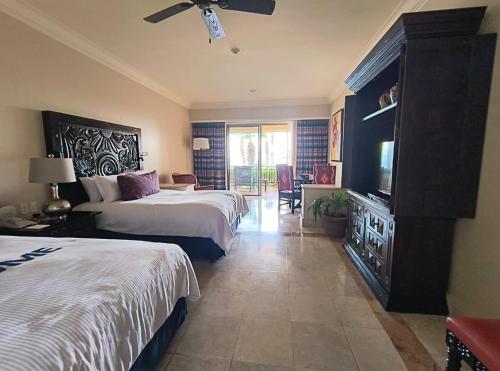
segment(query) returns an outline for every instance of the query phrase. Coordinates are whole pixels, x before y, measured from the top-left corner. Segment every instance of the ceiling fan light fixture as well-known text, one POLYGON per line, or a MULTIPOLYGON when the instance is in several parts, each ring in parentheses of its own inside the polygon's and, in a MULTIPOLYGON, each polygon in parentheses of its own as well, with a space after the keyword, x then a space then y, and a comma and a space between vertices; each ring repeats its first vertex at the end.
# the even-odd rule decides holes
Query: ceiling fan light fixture
POLYGON ((219 39, 225 37, 225 33, 223 28, 214 10, 210 8, 204 8, 201 13, 202 18, 210 34, 211 38, 215 39, 219 39))

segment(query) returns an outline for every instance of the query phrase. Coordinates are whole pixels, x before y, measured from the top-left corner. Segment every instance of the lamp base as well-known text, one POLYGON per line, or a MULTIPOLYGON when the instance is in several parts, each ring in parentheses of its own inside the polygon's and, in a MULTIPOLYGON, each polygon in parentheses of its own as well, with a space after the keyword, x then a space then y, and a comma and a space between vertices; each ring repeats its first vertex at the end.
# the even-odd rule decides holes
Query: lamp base
POLYGON ((44 202, 41 209, 44 214, 50 217, 55 217, 64 218, 71 210, 71 205, 69 201, 62 199, 52 199, 52 200, 44 202))

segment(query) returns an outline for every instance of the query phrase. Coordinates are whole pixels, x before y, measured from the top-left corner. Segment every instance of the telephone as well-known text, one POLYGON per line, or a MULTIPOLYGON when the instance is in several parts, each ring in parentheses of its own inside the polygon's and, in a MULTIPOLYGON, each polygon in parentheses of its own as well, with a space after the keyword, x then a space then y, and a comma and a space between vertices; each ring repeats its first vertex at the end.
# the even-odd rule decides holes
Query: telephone
POLYGON ((17 217, 17 209, 13 206, 10 205, 6 206, 0 207, 0 227, 19 229, 27 227, 38 223, 33 221, 24 219, 17 217))
POLYGON ((4 219, 0 219, 0 226, 2 227, 16 229, 20 229, 33 225, 37 224, 36 222, 29 220, 24 219, 17 217, 11 217, 4 219))

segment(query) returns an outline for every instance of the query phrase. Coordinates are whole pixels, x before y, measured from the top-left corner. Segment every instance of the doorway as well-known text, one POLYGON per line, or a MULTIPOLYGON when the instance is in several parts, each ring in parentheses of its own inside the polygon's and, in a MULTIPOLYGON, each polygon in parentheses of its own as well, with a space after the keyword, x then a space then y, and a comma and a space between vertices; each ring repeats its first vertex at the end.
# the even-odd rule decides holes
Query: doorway
POLYGON ((258 124, 228 124, 228 167, 229 189, 240 192, 245 195, 251 195, 255 196, 264 194, 277 193, 276 164, 290 163, 291 153, 291 135, 288 123, 260 123, 258 124))

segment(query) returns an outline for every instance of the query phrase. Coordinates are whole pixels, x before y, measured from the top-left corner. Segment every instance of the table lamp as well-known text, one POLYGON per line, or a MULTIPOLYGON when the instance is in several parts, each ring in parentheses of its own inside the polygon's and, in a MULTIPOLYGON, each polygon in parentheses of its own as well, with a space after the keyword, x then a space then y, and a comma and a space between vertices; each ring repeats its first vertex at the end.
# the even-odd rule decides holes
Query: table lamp
POLYGON ((30 158, 30 168, 29 179, 30 183, 45 183, 50 184, 52 192, 52 199, 43 203, 42 208, 42 212, 49 217, 55 217, 61 219, 65 218, 66 214, 71 210, 71 205, 69 201, 60 198, 58 192, 58 183, 65 183, 76 182, 75 172, 74 171, 72 158, 56 158, 52 155, 46 158, 30 158))

